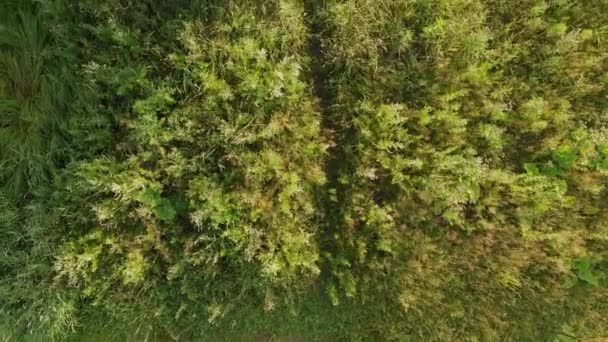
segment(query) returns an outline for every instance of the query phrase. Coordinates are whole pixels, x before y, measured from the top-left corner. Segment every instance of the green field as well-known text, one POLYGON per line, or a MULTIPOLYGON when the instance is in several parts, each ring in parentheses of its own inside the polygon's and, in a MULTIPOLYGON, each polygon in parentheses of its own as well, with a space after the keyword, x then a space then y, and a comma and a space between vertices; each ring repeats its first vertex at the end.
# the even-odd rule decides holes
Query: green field
POLYGON ((608 0, 0 0, 0 341, 602 341, 608 339, 608 0))

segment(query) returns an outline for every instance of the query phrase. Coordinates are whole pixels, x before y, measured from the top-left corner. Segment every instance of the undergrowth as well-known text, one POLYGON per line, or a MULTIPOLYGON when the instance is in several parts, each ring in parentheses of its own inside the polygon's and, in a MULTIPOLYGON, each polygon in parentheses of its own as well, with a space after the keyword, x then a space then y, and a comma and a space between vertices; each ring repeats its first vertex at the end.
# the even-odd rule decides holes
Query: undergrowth
POLYGON ((108 0, 67 2, 58 0, 4 1, 0 5, 0 335, 5 340, 368 340, 567 341, 601 339, 608 335, 608 223, 606 180, 608 175, 608 22, 606 1, 395 0, 149 1, 108 0))

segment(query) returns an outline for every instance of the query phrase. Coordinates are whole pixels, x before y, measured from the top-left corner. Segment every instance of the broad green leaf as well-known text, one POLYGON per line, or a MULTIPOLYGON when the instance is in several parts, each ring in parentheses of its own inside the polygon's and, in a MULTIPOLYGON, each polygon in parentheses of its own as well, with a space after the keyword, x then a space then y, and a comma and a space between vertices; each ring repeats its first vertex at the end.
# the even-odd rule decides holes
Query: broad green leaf
POLYGON ((590 256, 584 256, 574 260, 572 266, 578 278, 583 281, 591 285, 595 286, 599 286, 599 279, 593 272, 593 264, 590 256))
POLYGON ((168 199, 163 198, 162 200, 161 198, 160 204, 154 208, 154 212, 157 217, 161 220, 166 222, 170 222, 174 219, 176 215, 176 211, 171 203, 168 199))

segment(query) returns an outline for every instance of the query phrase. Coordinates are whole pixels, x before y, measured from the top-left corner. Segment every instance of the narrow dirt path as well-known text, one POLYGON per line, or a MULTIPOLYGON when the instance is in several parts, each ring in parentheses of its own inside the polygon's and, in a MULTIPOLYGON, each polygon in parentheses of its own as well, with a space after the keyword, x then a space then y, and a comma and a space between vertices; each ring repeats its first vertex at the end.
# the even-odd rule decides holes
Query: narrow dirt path
MULTIPOLYGON (((340 143, 341 129, 336 119, 335 111, 336 95, 330 84, 331 76, 331 70, 326 63, 327 59, 325 42, 329 33, 320 15, 323 10, 324 0, 304 0, 307 23, 309 27, 310 37, 308 53, 311 58, 310 68, 313 92, 319 101, 323 134, 330 143, 325 164, 325 171, 327 182, 323 192, 319 199, 320 206, 325 210, 325 231, 319 234, 319 245, 323 252, 335 249, 335 240, 333 236, 336 228, 342 226, 340 204, 342 202, 338 196, 342 194, 338 180, 344 159, 344 151, 340 143)), ((330 276, 329 271, 326 264, 322 266, 323 276, 330 276)))

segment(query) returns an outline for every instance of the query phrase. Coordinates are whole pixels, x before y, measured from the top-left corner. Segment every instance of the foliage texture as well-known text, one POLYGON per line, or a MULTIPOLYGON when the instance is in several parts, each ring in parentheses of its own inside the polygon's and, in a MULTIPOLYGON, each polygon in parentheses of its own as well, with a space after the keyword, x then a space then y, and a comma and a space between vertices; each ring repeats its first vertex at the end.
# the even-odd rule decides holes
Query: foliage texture
POLYGON ((0 7, 0 337, 11 340, 27 337, 62 340, 256 340, 262 338, 321 340, 570 341, 608 337, 608 21, 606 0, 324 0, 218 1, 42 0, 4 1, 0 7))

